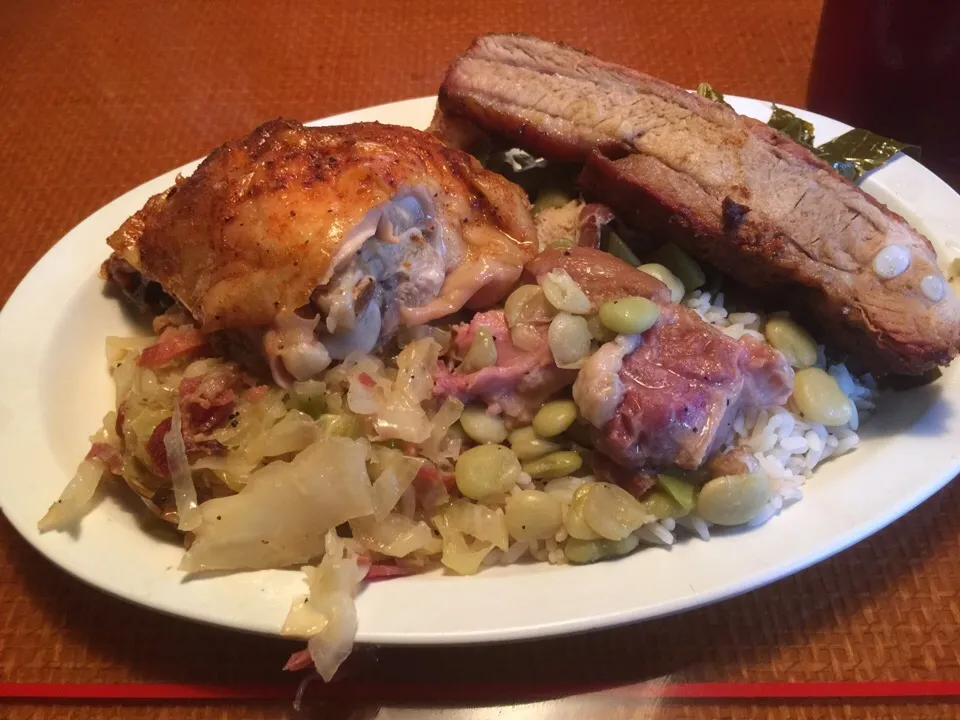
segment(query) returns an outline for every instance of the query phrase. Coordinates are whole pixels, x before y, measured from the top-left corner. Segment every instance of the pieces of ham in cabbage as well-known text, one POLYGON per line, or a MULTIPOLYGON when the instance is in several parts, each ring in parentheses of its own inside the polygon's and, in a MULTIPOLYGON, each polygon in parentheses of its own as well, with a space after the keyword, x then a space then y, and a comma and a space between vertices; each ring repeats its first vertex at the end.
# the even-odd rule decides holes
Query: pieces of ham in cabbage
POLYGON ((350 553, 332 529, 326 539, 326 552, 318 567, 302 567, 307 580, 309 594, 295 601, 282 627, 282 634, 308 639, 308 651, 319 674, 329 682, 353 648, 357 627, 357 614, 354 600, 369 567, 359 564, 357 556, 350 553))
POLYGON ((354 413, 373 416, 374 427, 379 439, 398 439, 418 444, 425 441, 430 437, 433 426, 423 406, 424 402, 431 398, 433 390, 433 372, 441 351, 440 345, 430 337, 415 340, 406 345, 396 358, 397 368, 396 378, 390 382, 366 372, 358 372, 351 377, 347 400, 349 409, 354 413))
MULTIPOLYGON (((64 489, 60 496, 50 507, 38 524, 38 529, 43 532, 55 529, 63 529, 82 517, 94 495, 104 474, 109 468, 110 460, 103 451, 113 449, 118 454, 119 439, 115 434, 116 412, 112 411, 105 415, 102 427, 90 437, 91 450, 79 465, 75 474, 64 489)), ((122 454, 119 459, 122 465, 122 454)))

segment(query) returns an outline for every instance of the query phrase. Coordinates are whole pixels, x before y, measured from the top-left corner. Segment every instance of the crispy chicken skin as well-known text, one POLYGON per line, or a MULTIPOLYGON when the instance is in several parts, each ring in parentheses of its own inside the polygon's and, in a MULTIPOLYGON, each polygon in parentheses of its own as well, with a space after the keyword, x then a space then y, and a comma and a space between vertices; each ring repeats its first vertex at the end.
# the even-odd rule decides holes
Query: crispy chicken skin
MULTIPOLYGON (((182 304, 205 332, 226 329, 268 328, 308 304, 316 289, 329 283, 373 237, 388 250, 364 259, 367 265, 385 268, 390 277, 380 277, 395 293, 385 304, 400 307, 396 322, 419 323, 458 309, 472 298, 478 304, 493 302, 509 289, 536 248, 536 237, 525 194, 505 179, 482 168, 476 160, 417 130, 371 123, 334 127, 306 127, 288 119, 265 123, 243 139, 225 144, 204 160, 194 174, 154 197, 107 240, 115 255, 182 304), (389 274, 393 259, 406 275, 389 274)), ((358 285, 345 288, 359 305, 371 294, 358 285)), ((352 328, 353 317, 341 325, 352 328)))

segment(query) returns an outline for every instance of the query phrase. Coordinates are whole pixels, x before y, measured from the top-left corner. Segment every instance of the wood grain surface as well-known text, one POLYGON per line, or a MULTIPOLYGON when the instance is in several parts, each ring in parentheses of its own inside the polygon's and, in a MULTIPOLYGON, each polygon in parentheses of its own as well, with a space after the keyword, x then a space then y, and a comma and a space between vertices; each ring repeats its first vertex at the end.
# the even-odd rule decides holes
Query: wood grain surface
MULTIPOLYGON (((307 120, 373 104, 434 93, 447 62, 481 31, 524 31, 582 47, 688 87, 705 80, 726 92, 802 105, 820 7, 818 0, 706 0, 519 3, 332 0, 323 2, 175 1, 162 3, 95 0, 88 2, 5 2, 0 10, 0 304, 45 251, 85 216, 129 189, 279 115, 307 120)), ((947 488, 892 526, 829 561, 746 596, 661 621, 539 642, 472 648, 363 648, 348 662, 336 693, 314 692, 301 714, 288 701, 168 703, 12 700, 0 706, 0 717, 9 718, 416 718, 519 717, 722 718, 957 718, 960 707, 950 699, 652 700, 645 691, 664 683, 960 682, 960 488, 947 488)), ((220 631, 155 614, 100 594, 47 563, 0 518, 0 683, 290 683, 280 670, 291 643, 220 631)))

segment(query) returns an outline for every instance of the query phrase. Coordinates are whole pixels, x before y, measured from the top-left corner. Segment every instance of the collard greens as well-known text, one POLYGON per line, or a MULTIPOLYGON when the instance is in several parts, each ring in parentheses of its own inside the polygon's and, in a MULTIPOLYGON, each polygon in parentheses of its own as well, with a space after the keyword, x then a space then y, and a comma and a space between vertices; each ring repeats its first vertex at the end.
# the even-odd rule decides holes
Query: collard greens
MULTIPOLYGON (((797 142, 809 148, 819 157, 828 163, 838 172, 851 181, 857 181, 863 174, 879 168, 888 161, 899 151, 919 159, 921 148, 884 137, 865 129, 853 129, 819 146, 814 146, 814 128, 812 124, 789 111, 774 104, 768 124, 797 142)), ((696 92, 703 97, 728 105, 722 93, 715 90, 707 83, 700 83, 696 92)))

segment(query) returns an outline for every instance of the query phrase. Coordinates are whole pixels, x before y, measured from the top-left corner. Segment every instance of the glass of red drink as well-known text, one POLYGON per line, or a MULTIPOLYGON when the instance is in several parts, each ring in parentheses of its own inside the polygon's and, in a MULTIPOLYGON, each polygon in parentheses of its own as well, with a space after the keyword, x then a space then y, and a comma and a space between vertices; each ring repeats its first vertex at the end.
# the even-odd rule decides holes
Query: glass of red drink
POLYGON ((960 189, 960 3, 955 0, 825 0, 808 88, 807 104, 811 110, 903 142, 921 146, 922 162, 956 188, 960 189))

